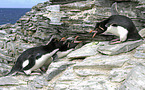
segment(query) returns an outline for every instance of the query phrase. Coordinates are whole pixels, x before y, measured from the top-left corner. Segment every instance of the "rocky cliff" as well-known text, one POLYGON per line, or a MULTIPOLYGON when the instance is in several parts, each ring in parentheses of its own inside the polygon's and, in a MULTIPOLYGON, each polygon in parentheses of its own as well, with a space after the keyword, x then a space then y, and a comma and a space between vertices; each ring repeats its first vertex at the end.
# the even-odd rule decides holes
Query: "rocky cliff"
MULTIPOLYGON (((114 0, 76 0, 57 0, 52 0, 52 2, 48 2, 40 3, 34 7, 17 21, 14 25, 10 24, 1 25, 0 28, 0 47, 1 45, 0 54, 0 89, 4 90, 5 89, 13 89, 17 90, 22 89, 36 90, 34 89, 51 90, 85 90, 83 89, 92 90, 135 90, 133 89, 141 90, 145 89, 145 65, 144 61, 145 57, 145 42, 141 40, 135 41, 126 42, 121 44, 113 45, 108 45, 108 41, 116 37, 111 35, 97 36, 92 40, 92 34, 89 33, 90 30, 94 28, 95 23, 104 19, 111 15, 110 8, 114 0), (18 56, 25 50, 31 47, 40 45, 45 44, 49 41, 50 35, 54 35, 59 38, 66 37, 72 37, 79 36, 77 39, 83 41, 85 45, 69 53, 66 57, 60 58, 58 62, 52 62, 47 71, 46 74, 40 75, 34 75, 30 76, 20 75, 3 77, 2 74, 8 72, 14 64, 18 56)), ((145 33, 145 23, 145 0, 116 0, 118 3, 118 10, 120 14, 130 17, 132 19, 141 35, 144 37, 145 33)))

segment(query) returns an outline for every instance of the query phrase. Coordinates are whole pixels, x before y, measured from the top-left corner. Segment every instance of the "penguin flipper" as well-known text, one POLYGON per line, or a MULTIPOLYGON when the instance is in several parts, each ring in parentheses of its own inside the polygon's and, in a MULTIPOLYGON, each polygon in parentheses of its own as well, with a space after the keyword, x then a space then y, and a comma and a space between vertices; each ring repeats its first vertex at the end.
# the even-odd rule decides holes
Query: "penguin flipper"
POLYGON ((29 64, 22 69, 25 70, 29 70, 31 68, 35 65, 35 56, 34 55, 30 55, 28 58, 29 64))
POLYGON ((57 62, 58 60, 58 56, 56 52, 52 57, 53 58, 53 62, 57 62))

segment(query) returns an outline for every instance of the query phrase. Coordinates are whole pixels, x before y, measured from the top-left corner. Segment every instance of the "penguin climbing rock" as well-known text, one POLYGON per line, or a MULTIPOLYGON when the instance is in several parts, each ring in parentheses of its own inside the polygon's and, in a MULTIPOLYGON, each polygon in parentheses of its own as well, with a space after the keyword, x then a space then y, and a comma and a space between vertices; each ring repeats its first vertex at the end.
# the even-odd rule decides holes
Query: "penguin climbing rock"
POLYGON ((125 16, 121 15, 113 15, 111 16, 105 20, 98 23, 96 23, 96 25, 94 29, 95 30, 89 31, 92 32, 92 31, 95 32, 93 36, 94 38, 94 36, 105 32, 105 33, 108 32, 113 34, 119 37, 119 40, 116 39, 111 41, 110 44, 114 44, 123 42, 129 40, 138 40, 143 38, 139 35, 137 30, 134 24, 131 19, 125 16))
POLYGON ((16 72, 22 72, 27 75, 31 74, 31 72, 37 69, 42 67, 45 64, 49 65, 51 61, 47 61, 51 59, 48 58, 51 58, 56 52, 57 54, 57 52, 62 45, 63 43, 55 39, 51 39, 49 43, 48 44, 43 46, 35 47, 28 49, 21 54, 18 58, 15 64, 12 68, 10 72, 6 75, 10 75, 15 73, 16 72))
POLYGON ((64 42, 62 43, 64 44, 60 47, 62 48, 59 48, 59 51, 55 54, 53 56, 53 60, 54 62, 58 61, 58 58, 61 58, 65 56, 75 49, 76 47, 76 45, 77 47, 79 43, 79 45, 83 43, 80 43, 83 41, 78 41, 76 40, 78 36, 74 38, 70 37, 66 39, 64 36, 60 41, 64 42))

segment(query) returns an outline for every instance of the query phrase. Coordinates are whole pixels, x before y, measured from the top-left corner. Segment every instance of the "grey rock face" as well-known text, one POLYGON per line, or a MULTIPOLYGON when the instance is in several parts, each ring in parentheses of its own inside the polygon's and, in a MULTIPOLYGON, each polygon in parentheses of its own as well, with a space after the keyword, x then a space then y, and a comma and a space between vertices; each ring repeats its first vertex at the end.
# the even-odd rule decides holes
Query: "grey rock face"
POLYGON ((129 60, 128 57, 129 56, 122 55, 115 57, 117 56, 110 56, 112 57, 106 56, 101 56, 97 55, 95 56, 89 57, 85 59, 84 58, 84 62, 76 64, 75 66, 74 64, 74 68, 73 66, 75 72, 80 76, 86 76, 101 75, 106 75, 108 74, 108 70, 110 70, 114 68, 118 68, 123 66, 125 62, 129 60), (100 70, 103 69, 102 71, 100 70))
POLYGON ((23 85, 28 84, 26 82, 12 78, 13 77, 4 77, 0 78, 0 83, 1 81, 0 86, 10 86, 19 85, 23 85))
POLYGON ((113 69, 110 73, 110 74, 109 78, 111 82, 119 83, 123 82, 126 78, 129 71, 120 69, 113 69))
POLYGON ((137 65, 139 66, 134 67, 128 75, 126 80, 125 81, 121 86, 119 89, 120 90, 144 90, 145 88, 145 66, 141 65, 137 65))
POLYGON ((133 56, 138 59, 144 59, 145 57, 145 44, 140 45, 137 49, 136 47, 136 51, 134 55, 133 56))
POLYGON ((113 45, 109 45, 101 46, 98 48, 98 52, 102 53, 103 54, 110 55, 114 55, 126 52, 130 51, 134 49, 143 43, 143 41, 141 40, 137 40, 139 41, 129 41, 124 43, 113 45))
MULTIPOLYGON (((96 22, 102 21, 107 18, 111 15, 110 11, 110 7, 114 0, 63 0, 64 2, 71 1, 81 1, 66 4, 52 5, 48 2, 41 3, 33 7, 30 12, 28 12, 23 16, 13 25, 10 24, 0 25, 0 80, 0 90, 35 90, 39 89, 48 90, 86 90, 117 90, 119 86, 121 90, 126 89, 125 87, 138 90, 137 88, 144 89, 144 72, 142 66, 134 67, 139 63, 145 64, 144 59, 145 55, 144 52, 145 44, 140 45, 143 41, 137 41, 127 42, 120 44, 112 45, 108 45, 108 42, 104 42, 104 40, 107 41, 114 39, 114 36, 105 36, 99 35, 93 38, 92 37, 92 33, 87 33, 94 28, 96 22), (48 42, 50 38, 50 35, 55 35, 59 38, 66 37, 74 37, 77 35, 81 37, 76 38, 85 43, 92 42, 76 50, 71 53, 66 57, 59 59, 59 61, 51 63, 46 73, 42 75, 33 75, 29 76, 21 75, 14 76, 2 77, 2 74, 6 73, 10 70, 17 58, 23 51, 27 49, 35 46, 39 46, 48 42), (99 52, 108 55, 103 55, 97 52, 97 48, 99 52), (126 53, 132 49, 136 50, 134 50, 128 53, 126 53), (138 87, 132 88, 135 84, 138 87), (101 40, 102 42, 97 43, 101 40), (129 71, 134 68, 131 72, 129 71), (139 46, 137 49, 135 49, 138 46, 139 46), (107 56, 112 55, 114 56, 107 56)), ((118 3, 118 11, 123 15, 127 16, 132 19, 135 23, 136 27, 142 29, 145 25, 145 13, 145 9, 144 0, 130 0, 130 2, 125 2, 118 3), (139 10, 139 12, 135 11, 139 10)), ((141 35, 144 37, 144 31, 141 35)), ((52 0, 55 1, 63 1, 61 0, 52 0)), ((64 56, 68 53, 65 51, 64 56)))
POLYGON ((145 36, 145 29, 141 29, 139 32, 139 34, 142 35, 140 36, 144 38, 145 36))
POLYGON ((134 57, 144 59, 145 57, 145 53, 138 51, 136 51, 134 55, 134 57))
POLYGON ((93 43, 89 43, 80 48, 76 50, 71 52, 71 53, 67 55, 67 57, 72 59, 77 58, 84 58, 90 56, 98 54, 97 53, 97 46, 98 42, 91 42, 93 43))

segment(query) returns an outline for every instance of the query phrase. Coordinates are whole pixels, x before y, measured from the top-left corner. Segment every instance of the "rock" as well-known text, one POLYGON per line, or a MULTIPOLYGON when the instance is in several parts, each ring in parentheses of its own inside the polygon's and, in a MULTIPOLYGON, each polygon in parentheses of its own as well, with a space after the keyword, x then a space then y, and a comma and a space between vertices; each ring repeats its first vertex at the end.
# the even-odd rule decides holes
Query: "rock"
POLYGON ((119 83, 123 82, 126 78, 129 71, 128 70, 118 69, 113 69, 110 73, 110 74, 109 78, 111 82, 119 83))
POLYGON ((2 30, 0 30, 0 35, 6 35, 7 34, 6 31, 2 30))
POLYGON ((18 20, 23 21, 29 21, 30 19, 30 17, 28 17, 24 16, 26 17, 22 17, 18 20))
POLYGON ((97 53, 97 46, 98 42, 91 42, 93 43, 89 43, 80 48, 76 50, 71 52, 71 53, 67 55, 67 57, 72 59, 77 58, 84 58, 90 56, 96 55, 97 53))
POLYGON ((32 22, 37 22, 38 20, 36 16, 34 18, 33 16, 30 20, 34 21, 32 22))
POLYGON ((0 25, 0 30, 9 28, 13 25, 9 23, 7 24, 0 25))
POLYGON ((32 83, 30 84, 36 88, 40 89, 44 87, 43 86, 35 82, 36 83, 32 83))
POLYGON ((50 23, 50 24, 61 25, 63 23, 60 22, 61 18, 63 15, 62 11, 61 13, 60 10, 60 5, 49 5, 51 6, 47 6, 46 9, 52 12, 49 12, 49 14, 45 14, 42 16, 49 18, 51 20, 50 23))
POLYGON ((75 64, 71 62, 67 62, 62 61, 58 62, 54 62, 56 63, 51 62, 54 63, 49 66, 50 67, 47 71, 46 74, 47 72, 46 79, 46 80, 50 81, 51 80, 57 75, 61 73, 62 71, 66 70, 69 66, 75 64))
POLYGON ((97 55, 95 56, 89 57, 85 59, 84 60, 82 63, 77 63, 79 64, 74 65, 74 70, 83 70, 83 68, 85 72, 85 68, 86 70, 87 68, 86 73, 88 73, 87 70, 93 68, 95 68, 91 70, 94 70, 96 73, 97 69, 100 74, 101 74, 101 73, 100 69, 104 69, 103 72, 107 72, 105 71, 110 70, 114 68, 118 68, 123 66, 125 62, 129 60, 129 56, 125 55, 111 56, 101 56, 97 55))
POLYGON ((119 89, 120 90, 144 90, 145 88, 145 66, 144 66, 140 64, 140 65, 137 66, 132 69, 128 75, 126 80, 124 82, 119 89))
POLYGON ((136 51, 134 55, 133 56, 138 59, 144 59, 145 57, 145 44, 143 44, 137 48, 136 47, 136 51))
POLYGON ((145 45, 145 43, 144 43, 135 49, 138 51, 144 51, 145 45))
POLYGON ((99 46, 98 48, 98 52, 99 52, 106 55, 114 55, 122 53, 128 52, 134 49, 143 43, 143 40, 138 40, 136 41, 130 41, 118 44, 112 45, 99 46))
POLYGON ((96 70, 90 69, 81 69, 83 70, 79 69, 81 70, 77 69, 79 70, 76 69, 74 70, 77 75, 83 77, 92 76, 105 75, 107 74, 107 71, 103 70, 105 71, 103 72, 99 70, 97 70, 95 69, 96 70))
MULTIPOLYGON (((40 85, 38 86, 41 87, 39 86, 43 87, 41 86, 47 86, 48 84, 48 83, 44 77, 45 76, 38 76, 34 79, 36 80, 32 80, 35 82, 40 85)), ((38 87, 37 84, 36 87, 38 87)))
POLYGON ((8 73, 11 68, 9 65, 2 63, 0 63, 0 77, 7 73, 8 73))
POLYGON ((45 8, 49 11, 59 12, 60 10, 60 5, 51 5, 46 7, 45 8))
POLYGON ((143 30, 142 28, 139 32, 140 36, 144 38, 145 36, 145 27, 143 30))
POLYGON ((73 3, 62 5, 61 4, 61 8, 65 8, 74 9, 79 9, 83 11, 83 10, 87 10, 92 8, 94 5, 94 1, 85 1, 83 2, 79 2, 73 3))
POLYGON ((59 79, 59 81, 73 81, 77 78, 75 78, 75 73, 73 71, 73 67, 69 67, 63 74, 59 79))
POLYGON ((136 58, 143 59, 145 59, 145 53, 139 52, 141 51, 136 51, 134 55, 132 55, 136 58))
MULTIPOLYGON (((96 37, 92 38, 93 33, 87 33, 94 28, 96 22, 102 21, 107 18, 111 15, 110 11, 110 7, 114 0, 86 0, 88 1, 80 0, 53 0, 54 2, 58 2, 58 4, 51 3, 47 2, 41 3, 35 6, 28 12, 23 16, 13 25, 10 24, 0 25, 0 47, 1 45, 0 54, 0 90, 35 90, 39 89, 50 90, 65 90, 63 89, 72 90, 117 90, 126 78, 129 71, 139 63, 145 64, 143 58, 140 59, 139 56, 144 56, 144 51, 145 45, 142 45, 135 50, 137 51, 134 55, 135 49, 129 53, 123 53, 121 52, 132 48, 136 48, 141 42, 134 41, 129 48, 130 43, 128 42, 124 45, 125 44, 108 45, 108 42, 103 42, 105 41, 109 41, 115 38, 117 38, 112 35, 96 35, 96 37), (15 62, 17 57, 24 51, 29 48, 46 44, 49 40, 51 35, 55 35, 59 38, 66 37, 72 37, 79 36, 76 40, 82 41, 84 45, 89 42, 90 43, 76 50, 69 54, 75 53, 68 59, 65 55, 70 52, 65 52, 64 56, 59 56, 57 57, 63 57, 56 62, 52 62, 47 71, 47 72, 42 75, 33 75, 29 76, 21 75, 1 77, 3 73, 6 73, 11 70, 12 66, 15 62), (111 51, 107 51, 111 53, 117 53, 120 55, 109 56, 100 54, 96 51, 98 47, 104 48, 111 51), (103 41, 98 43, 97 41, 103 41), (115 50, 112 49, 114 46, 115 50), (136 56, 132 57, 136 54, 136 56), (74 3, 67 3, 72 2, 74 3)), ((121 14, 130 17, 135 23, 136 27, 144 28, 145 18, 144 0, 132 0, 129 2, 125 2, 118 3, 118 10, 121 14)), ((136 81, 131 82, 136 84, 136 81)))
MULTIPOLYGON (((113 86, 116 86, 110 83, 110 82, 105 79, 108 79, 104 76, 95 76, 91 77, 91 76, 86 78, 84 77, 78 77, 73 73, 73 69, 72 71, 70 70, 72 68, 69 68, 69 71, 71 71, 71 73, 67 74, 65 74, 69 79, 70 80, 59 79, 56 84, 54 88, 54 89, 58 90, 56 89, 61 90, 61 89, 74 90, 85 90, 83 89, 90 90, 103 90, 104 88, 109 90, 113 90, 116 88, 113 86)), ((59 78, 62 78, 64 77, 64 75, 61 77, 59 78)))
POLYGON ((17 85, 15 86, 20 85, 26 85, 27 83, 23 81, 15 79, 15 78, 8 76, 6 77, 1 77, 0 80, 1 84, 0 82, 0 86, 12 86, 17 85))

